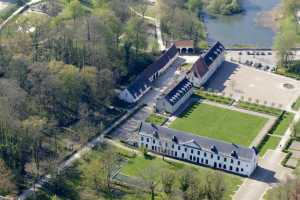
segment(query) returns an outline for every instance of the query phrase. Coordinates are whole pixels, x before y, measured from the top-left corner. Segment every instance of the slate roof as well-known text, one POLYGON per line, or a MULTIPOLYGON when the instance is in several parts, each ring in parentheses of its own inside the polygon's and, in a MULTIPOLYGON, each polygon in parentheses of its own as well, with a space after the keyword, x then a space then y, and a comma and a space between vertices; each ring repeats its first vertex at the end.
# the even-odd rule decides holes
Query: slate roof
POLYGON ((206 53, 204 56, 204 59, 207 66, 210 66, 213 62, 219 55, 220 54, 225 50, 225 48, 220 42, 216 42, 206 53))
POLYGON ((173 88, 166 94, 165 98, 171 105, 175 105, 186 93, 192 89, 192 83, 186 78, 185 78, 182 80, 173 88))
POLYGON ((127 89, 132 95, 137 94, 139 97, 140 91, 141 88, 144 92, 144 90, 149 87, 151 83, 149 79, 152 76, 157 72, 163 68, 177 53, 177 50, 175 44, 174 44, 153 63, 146 68, 135 80, 135 81, 130 84, 127 89))
POLYGON ((175 141, 180 144, 183 145, 198 149, 202 149, 219 154, 222 154, 229 157, 247 160, 251 160, 256 154, 256 150, 253 148, 248 148, 237 145, 200 136, 193 135, 193 134, 180 131, 160 126, 154 125, 149 123, 141 122, 139 133, 145 133, 151 135, 157 136, 164 139, 175 141))

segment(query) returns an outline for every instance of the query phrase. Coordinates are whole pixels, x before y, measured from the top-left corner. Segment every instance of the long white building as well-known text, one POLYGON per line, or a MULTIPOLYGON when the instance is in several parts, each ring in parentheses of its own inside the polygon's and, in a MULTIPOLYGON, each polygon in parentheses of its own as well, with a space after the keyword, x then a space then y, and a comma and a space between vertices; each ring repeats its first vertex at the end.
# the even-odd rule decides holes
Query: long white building
POLYGON ((177 58, 179 54, 177 50, 175 45, 173 44, 170 48, 165 51, 155 62, 147 67, 128 87, 119 94, 119 98, 124 101, 130 103, 134 103, 138 101, 142 96, 148 92, 151 87, 152 82, 155 80, 163 73, 168 69, 177 58))
POLYGON ((200 87, 204 85, 218 68, 221 66, 225 59, 225 48, 220 42, 216 42, 203 56, 201 55, 198 59, 193 65, 191 72, 189 74, 189 79, 193 84, 196 87, 200 87))
POLYGON ((245 176, 250 176, 257 167, 257 160, 258 156, 256 150, 253 148, 248 148, 233 144, 211 139, 172 129, 142 122, 139 128, 139 138, 138 143, 139 147, 144 147, 151 151, 159 154, 163 154, 167 156, 201 165, 207 166, 237 174, 245 176))

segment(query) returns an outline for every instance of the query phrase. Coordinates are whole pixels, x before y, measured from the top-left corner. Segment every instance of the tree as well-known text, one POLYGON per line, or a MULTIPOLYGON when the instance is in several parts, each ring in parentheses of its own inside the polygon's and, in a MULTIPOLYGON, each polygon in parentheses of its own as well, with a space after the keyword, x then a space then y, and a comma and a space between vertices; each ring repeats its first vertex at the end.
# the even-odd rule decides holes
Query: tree
POLYGON ((141 179, 143 183, 143 186, 144 184, 149 192, 150 192, 151 196, 151 200, 153 200, 155 199, 156 191, 157 187, 160 182, 160 179, 158 177, 159 173, 159 169, 155 167, 152 165, 148 166, 148 167, 141 171, 140 176, 141 179))
POLYGON ((180 173, 179 182, 180 186, 180 190, 183 192, 186 192, 190 186, 192 180, 193 174, 193 172, 191 168, 187 168, 183 169, 180 173))
POLYGON ((173 189, 175 182, 175 173, 171 171, 163 171, 161 174, 161 181, 163 189, 163 190, 168 196, 172 193, 174 188, 173 189))
POLYGON ((206 180, 206 191, 208 200, 219 200, 223 198, 226 191, 226 186, 225 184, 223 175, 219 172, 215 172, 207 175, 206 180))
POLYGON ((11 171, 6 165, 2 159, 0 159, 0 195, 3 196, 10 194, 12 194, 16 192, 16 186, 13 180, 13 175, 11 171))
POLYGON ((188 9, 192 11, 197 13, 197 14, 202 10, 203 4, 202 0, 188 0, 187 3, 187 5, 188 9))

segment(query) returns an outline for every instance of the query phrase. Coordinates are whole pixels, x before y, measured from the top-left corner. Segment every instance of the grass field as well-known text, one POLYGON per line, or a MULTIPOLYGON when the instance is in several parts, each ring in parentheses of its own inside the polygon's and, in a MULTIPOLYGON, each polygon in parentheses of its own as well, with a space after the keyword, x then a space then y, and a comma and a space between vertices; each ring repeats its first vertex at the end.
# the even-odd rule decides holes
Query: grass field
POLYGON ((149 123, 152 123, 158 125, 162 125, 167 119, 166 117, 152 113, 152 114, 149 115, 145 121, 149 123))
POLYGON ((272 134, 277 135, 283 135, 288 128, 290 124, 291 124, 294 117, 294 114, 292 113, 285 113, 282 118, 282 119, 275 129, 272 134))
POLYGON ((253 140, 266 123, 268 119, 261 117, 259 117, 248 114, 230 110, 217 107, 206 104, 195 104, 190 108, 181 116, 172 123, 169 127, 175 129, 190 132, 199 135, 221 140, 245 146, 249 146, 253 140))
POLYGON ((300 97, 298 97, 296 101, 292 106, 292 109, 296 111, 298 111, 300 107, 300 97))
POLYGON ((270 136, 267 140, 266 142, 261 149, 259 153, 260 156, 264 156, 264 155, 268 149, 270 149, 274 150, 276 148, 279 143, 281 139, 281 138, 273 136, 270 136))

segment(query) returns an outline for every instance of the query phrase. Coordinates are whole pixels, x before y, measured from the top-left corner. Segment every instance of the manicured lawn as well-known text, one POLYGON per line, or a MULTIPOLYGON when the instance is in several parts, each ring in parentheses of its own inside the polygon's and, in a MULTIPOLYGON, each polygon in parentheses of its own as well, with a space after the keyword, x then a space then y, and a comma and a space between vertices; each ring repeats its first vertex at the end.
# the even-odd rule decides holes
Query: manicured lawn
POLYGON ((292 113, 288 113, 284 114, 284 115, 282 119, 275 129, 272 134, 277 135, 283 135, 288 128, 292 121, 294 117, 294 114, 292 113))
POLYGON ((298 98, 294 104, 292 105, 292 109, 298 111, 300 107, 300 97, 298 97, 298 98))
POLYGON ((152 113, 153 114, 149 115, 145 121, 149 123, 152 123, 158 125, 162 125, 167 119, 166 117, 152 113))
POLYGON ((179 130, 190 132, 195 134, 229 142, 245 146, 249 146, 250 144, 265 124, 268 119, 261 117, 259 117, 248 114, 230 110, 217 107, 206 104, 195 104, 190 108, 181 116, 172 123, 170 127, 179 130))
POLYGON ((273 136, 270 136, 267 140, 266 142, 261 149, 259 153, 260 156, 263 156, 268 149, 270 149, 274 150, 277 146, 279 143, 281 139, 281 138, 273 136))

